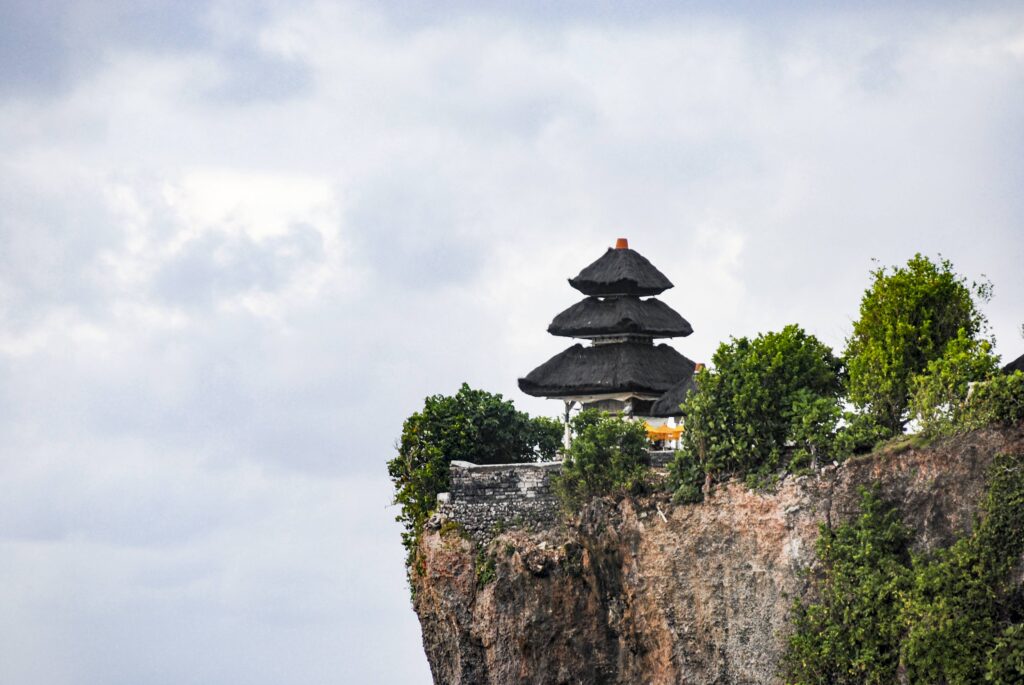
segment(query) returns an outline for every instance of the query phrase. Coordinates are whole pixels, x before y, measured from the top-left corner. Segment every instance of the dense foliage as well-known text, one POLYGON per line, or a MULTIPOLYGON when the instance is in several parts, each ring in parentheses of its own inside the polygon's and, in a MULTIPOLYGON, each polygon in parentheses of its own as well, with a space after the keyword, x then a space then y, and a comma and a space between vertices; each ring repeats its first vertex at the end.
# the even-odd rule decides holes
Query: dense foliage
POLYGON ((694 474, 716 476, 747 473, 771 473, 786 465, 787 447, 792 447, 793 456, 803 463, 830 450, 840 416, 841 364, 828 347, 796 325, 789 325, 779 332, 762 334, 753 339, 739 338, 720 345, 713 357, 714 370, 701 370, 696 379, 699 390, 689 395, 683 406, 686 429, 682 435, 680 451, 671 468, 672 484, 681 490, 679 500, 694 499, 694 474))
POLYGON ((814 603, 794 605, 794 627, 784 665, 786 682, 795 685, 897 682, 897 669, 902 670, 909 684, 1024 683, 1024 595, 1011 576, 1024 547, 1024 455, 1001 455, 994 460, 984 507, 984 517, 973 534, 931 555, 911 557, 906 548, 908 537, 893 509, 882 506, 875 492, 864 493, 860 517, 833 531, 824 526, 816 549, 824 570, 817 579, 819 598, 814 603))
POLYGON ((984 330, 986 323, 974 300, 987 301, 991 294, 991 283, 969 284, 953 271, 952 263, 945 259, 936 263, 918 253, 904 267, 880 268, 872 272, 873 281, 862 297, 859 319, 855 323, 844 354, 849 376, 849 399, 891 435, 901 434, 906 423, 911 381, 914 376, 925 371, 929 363, 942 357, 949 343, 961 333, 969 340, 973 340, 984 330))
POLYGON ((556 478, 554 484, 556 491, 568 509, 575 509, 592 496, 618 492, 635 494, 642 491, 648 483, 649 445, 646 429, 642 422, 633 421, 593 410, 584 410, 569 421, 574 437, 565 455, 561 474, 556 478))
POLYGON ((511 401, 503 400, 501 395, 473 389, 464 383, 454 396, 436 395, 426 398, 423 409, 410 416, 404 423, 397 456, 388 463, 388 470, 395 487, 395 502, 402 508, 396 519, 404 524, 403 540, 411 559, 415 544, 424 523, 436 506, 437 494, 449 488, 449 465, 452 460, 463 460, 478 464, 530 462, 539 459, 552 459, 561 445, 562 423, 544 417, 532 418, 516 409, 511 401))
POLYGON ((1024 419, 1024 374, 1018 371, 1011 374, 1000 373, 998 358, 991 353, 991 343, 986 340, 970 339, 962 329, 956 338, 950 341, 943 356, 929 363, 925 372, 914 377, 911 382, 910 416, 919 424, 920 432, 927 437, 952 434, 992 425, 1011 425, 1024 419))
POLYGON ((970 430, 987 426, 998 425, 1006 426, 1018 424, 1024 420, 1024 373, 1017 371, 1012 374, 998 374, 987 380, 974 386, 968 399, 959 430, 970 430))
POLYGON ((899 600, 909 583, 907 544, 908 534, 894 510, 883 506, 876 493, 866 489, 862 494, 860 515, 851 523, 833 530, 823 525, 815 549, 824 570, 819 582, 820 600, 805 606, 798 603, 794 609, 794 630, 786 657, 787 682, 797 685, 823 684, 846 685, 888 685, 897 681, 895 676, 899 661, 899 600))
POLYGON ((927 436, 947 434, 955 431, 966 423, 968 410, 968 398, 973 384, 990 379, 999 372, 998 360, 991 352, 991 344, 986 340, 971 339, 962 328, 956 337, 949 342, 942 356, 929 362, 925 371, 913 377, 910 383, 911 394, 909 408, 910 416, 918 422, 921 432, 927 436))

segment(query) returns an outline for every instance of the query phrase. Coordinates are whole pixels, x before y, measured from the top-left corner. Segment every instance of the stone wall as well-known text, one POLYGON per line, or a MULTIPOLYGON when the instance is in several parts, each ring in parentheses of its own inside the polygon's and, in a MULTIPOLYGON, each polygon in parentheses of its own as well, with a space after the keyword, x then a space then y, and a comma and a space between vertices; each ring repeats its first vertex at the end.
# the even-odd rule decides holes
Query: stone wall
POLYGON ((674 458, 675 450, 652 450, 649 452, 650 458, 650 465, 655 469, 667 468, 674 458))
MULTIPOLYGON (((463 461, 452 461, 450 475, 450 492, 438 494, 440 518, 457 522, 476 541, 485 543, 499 531, 512 528, 536 529, 549 526, 557 521, 559 514, 559 502, 553 490, 550 478, 561 471, 561 462, 478 465, 463 461)), ((650 451, 651 467, 662 470, 671 462, 674 451, 650 451)))
POLYGON ((476 541, 485 541, 501 530, 508 528, 533 528, 550 526, 558 520, 559 504, 549 477, 561 471, 561 462, 485 465, 477 465, 462 461, 452 461, 450 475, 450 492, 438 495, 440 515, 459 524, 476 541))

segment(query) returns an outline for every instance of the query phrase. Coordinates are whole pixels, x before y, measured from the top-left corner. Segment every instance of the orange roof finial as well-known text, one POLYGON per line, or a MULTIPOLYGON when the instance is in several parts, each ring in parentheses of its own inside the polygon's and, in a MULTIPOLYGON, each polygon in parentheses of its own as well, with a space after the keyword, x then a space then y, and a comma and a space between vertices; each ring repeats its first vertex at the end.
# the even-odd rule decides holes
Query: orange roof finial
POLYGON ((616 242, 615 249, 628 249, 629 247, 628 243, 628 239, 624 238, 618 238, 616 242))

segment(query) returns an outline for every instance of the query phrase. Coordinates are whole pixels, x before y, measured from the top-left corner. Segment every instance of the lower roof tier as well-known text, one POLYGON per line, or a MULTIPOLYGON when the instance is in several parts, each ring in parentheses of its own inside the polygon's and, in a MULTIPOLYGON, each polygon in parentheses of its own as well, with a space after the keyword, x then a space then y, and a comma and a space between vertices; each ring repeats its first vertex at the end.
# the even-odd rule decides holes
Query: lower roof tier
POLYGON ((658 338, 689 336, 693 331, 691 325, 680 315, 666 304, 654 298, 642 300, 634 296, 622 296, 603 299, 589 297, 575 304, 556 316, 547 329, 550 334, 561 336, 585 338, 618 334, 642 334, 658 338))
POLYGON ((1003 372, 1008 374, 1012 374, 1016 371, 1024 372, 1024 355, 1022 355, 1012 362, 1003 367, 1003 372))
POLYGON ((652 406, 649 415, 653 417, 681 417, 683 413, 680 407, 690 393, 697 389, 694 374, 692 373, 668 389, 652 406))
POLYGON ((639 393, 661 395, 676 383, 693 374, 695 363, 666 344, 654 345, 642 343, 628 342, 587 347, 577 344, 555 356, 519 380, 519 388, 528 395, 553 398, 614 393, 639 393))

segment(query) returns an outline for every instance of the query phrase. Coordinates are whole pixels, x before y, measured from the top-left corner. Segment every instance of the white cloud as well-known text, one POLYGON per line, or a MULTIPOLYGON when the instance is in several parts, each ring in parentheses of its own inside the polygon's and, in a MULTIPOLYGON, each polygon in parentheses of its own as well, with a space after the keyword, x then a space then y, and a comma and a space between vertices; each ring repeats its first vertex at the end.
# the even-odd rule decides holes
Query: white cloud
POLYGON ((375 6, 271 4, 256 12, 227 2, 210 8, 182 5, 180 49, 96 28, 111 39, 43 96, 8 95, 0 104, 0 479, 13 494, 1 503, 0 640, 16 647, 0 682, 420 682, 428 677, 406 597, 384 466, 403 420, 432 392, 453 392, 461 381, 504 393, 531 411, 556 414, 558 404, 521 396, 515 379, 570 343, 544 333, 550 318, 579 297, 565 282, 620 235, 653 260, 678 286, 664 295, 696 328, 677 348, 706 362, 720 340, 797 323, 841 347, 874 256, 895 264, 916 251, 945 254, 967 275, 987 273, 997 284, 989 314, 1005 355, 1018 355, 1024 257, 1021 143, 1024 15, 1015 10, 930 13, 890 9, 752 17, 708 11, 576 18, 571 12, 447 6, 432 17, 375 6))

